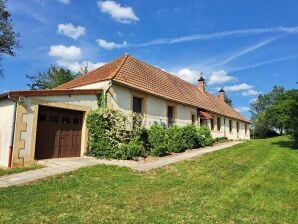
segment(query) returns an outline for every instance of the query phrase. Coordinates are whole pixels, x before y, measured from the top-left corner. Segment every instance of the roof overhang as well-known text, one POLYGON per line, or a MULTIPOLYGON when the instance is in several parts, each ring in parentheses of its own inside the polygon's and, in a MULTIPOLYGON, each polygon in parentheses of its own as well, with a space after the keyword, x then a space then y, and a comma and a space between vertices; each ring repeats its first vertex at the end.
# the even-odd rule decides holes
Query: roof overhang
POLYGON ((199 111, 199 112, 203 118, 204 117, 206 119, 212 119, 213 118, 212 115, 211 115, 207 112, 203 111, 199 111))
MULTIPOLYGON (((7 93, 6 96, 15 97, 26 97, 45 96, 56 96, 75 95, 94 95, 99 93, 103 91, 102 89, 63 89, 61 90, 32 90, 16 91, 12 91, 7 93)), ((1 94, 0 96, 1 98, 1 94)))

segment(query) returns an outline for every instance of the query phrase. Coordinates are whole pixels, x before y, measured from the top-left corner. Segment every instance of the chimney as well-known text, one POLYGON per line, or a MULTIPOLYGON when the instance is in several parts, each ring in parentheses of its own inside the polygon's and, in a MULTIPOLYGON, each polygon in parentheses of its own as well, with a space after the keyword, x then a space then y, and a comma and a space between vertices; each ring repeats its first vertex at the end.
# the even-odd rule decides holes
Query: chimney
POLYGON ((201 73, 201 76, 199 80, 198 81, 198 89, 202 91, 203 92, 205 92, 205 87, 206 83, 205 85, 205 80, 202 75, 204 73, 201 73))
POLYGON ((218 96, 224 103, 225 101, 225 92, 222 87, 219 91, 219 96, 218 96))

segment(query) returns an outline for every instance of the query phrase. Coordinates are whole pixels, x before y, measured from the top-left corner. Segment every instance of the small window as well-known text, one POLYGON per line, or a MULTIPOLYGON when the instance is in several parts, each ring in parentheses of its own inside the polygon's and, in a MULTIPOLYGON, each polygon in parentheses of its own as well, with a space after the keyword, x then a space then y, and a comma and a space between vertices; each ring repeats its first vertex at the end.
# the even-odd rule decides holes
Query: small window
POLYGON ((167 114, 168 120, 168 127, 170 127, 174 125, 174 107, 170 106, 168 106, 167 114))
POLYGON ((133 98, 133 112, 136 113, 142 113, 142 98, 134 97, 133 98))
POLYGON ((232 133, 232 120, 229 120, 229 132, 232 133))
POLYGON ((195 125, 195 115, 193 114, 192 113, 191 118, 192 124, 195 125))
POLYGON ((239 133, 239 122, 236 123, 237 133, 239 133))
POLYGON ((221 127, 221 118, 219 117, 217 117, 217 131, 220 131, 221 127))
POLYGON ((53 115, 52 114, 49 118, 49 121, 53 123, 59 123, 59 116, 53 115))
POLYGON ((211 128, 211 130, 214 130, 214 119, 212 117, 210 120, 211 128))
POLYGON ((39 114, 38 117, 38 121, 40 121, 45 122, 47 119, 47 115, 45 114, 39 114))
POLYGON ((71 122, 71 118, 69 117, 62 117, 61 123, 66 124, 70 124, 71 122))
POLYGON ((78 118, 73 118, 73 124, 80 124, 80 119, 78 118))

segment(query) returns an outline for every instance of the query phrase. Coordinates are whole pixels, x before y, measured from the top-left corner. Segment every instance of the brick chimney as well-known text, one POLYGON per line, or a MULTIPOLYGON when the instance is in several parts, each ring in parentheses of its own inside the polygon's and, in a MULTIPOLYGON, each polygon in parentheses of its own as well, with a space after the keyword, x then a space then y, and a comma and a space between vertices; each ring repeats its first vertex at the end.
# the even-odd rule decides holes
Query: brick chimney
POLYGON ((205 85, 205 80, 202 75, 202 74, 201 72, 201 76, 199 80, 198 81, 198 89, 202 91, 203 92, 205 92, 205 87, 206 83, 205 85))
POLYGON ((219 96, 218 96, 224 103, 225 101, 225 92, 222 87, 219 91, 219 96))

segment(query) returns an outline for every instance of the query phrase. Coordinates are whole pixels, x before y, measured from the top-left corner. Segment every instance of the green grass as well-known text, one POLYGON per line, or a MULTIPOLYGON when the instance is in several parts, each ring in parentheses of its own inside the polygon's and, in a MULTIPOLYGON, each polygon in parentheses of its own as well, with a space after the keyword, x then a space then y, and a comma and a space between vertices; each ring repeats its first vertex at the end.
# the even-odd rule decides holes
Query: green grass
POLYGON ((32 165, 34 166, 22 167, 15 168, 9 169, 0 169, 0 177, 3 176, 16 173, 20 173, 25 171, 37 169, 42 168, 42 166, 38 165, 32 165))
POLYGON ((0 190, 0 223, 197 223, 297 223, 298 217, 298 150, 290 149, 287 137, 280 137, 271 139, 249 141, 233 147, 208 154, 196 159, 182 162, 146 173, 132 171, 127 168, 121 168, 113 166, 100 166, 85 168, 75 172, 28 186, 12 187, 0 190))

